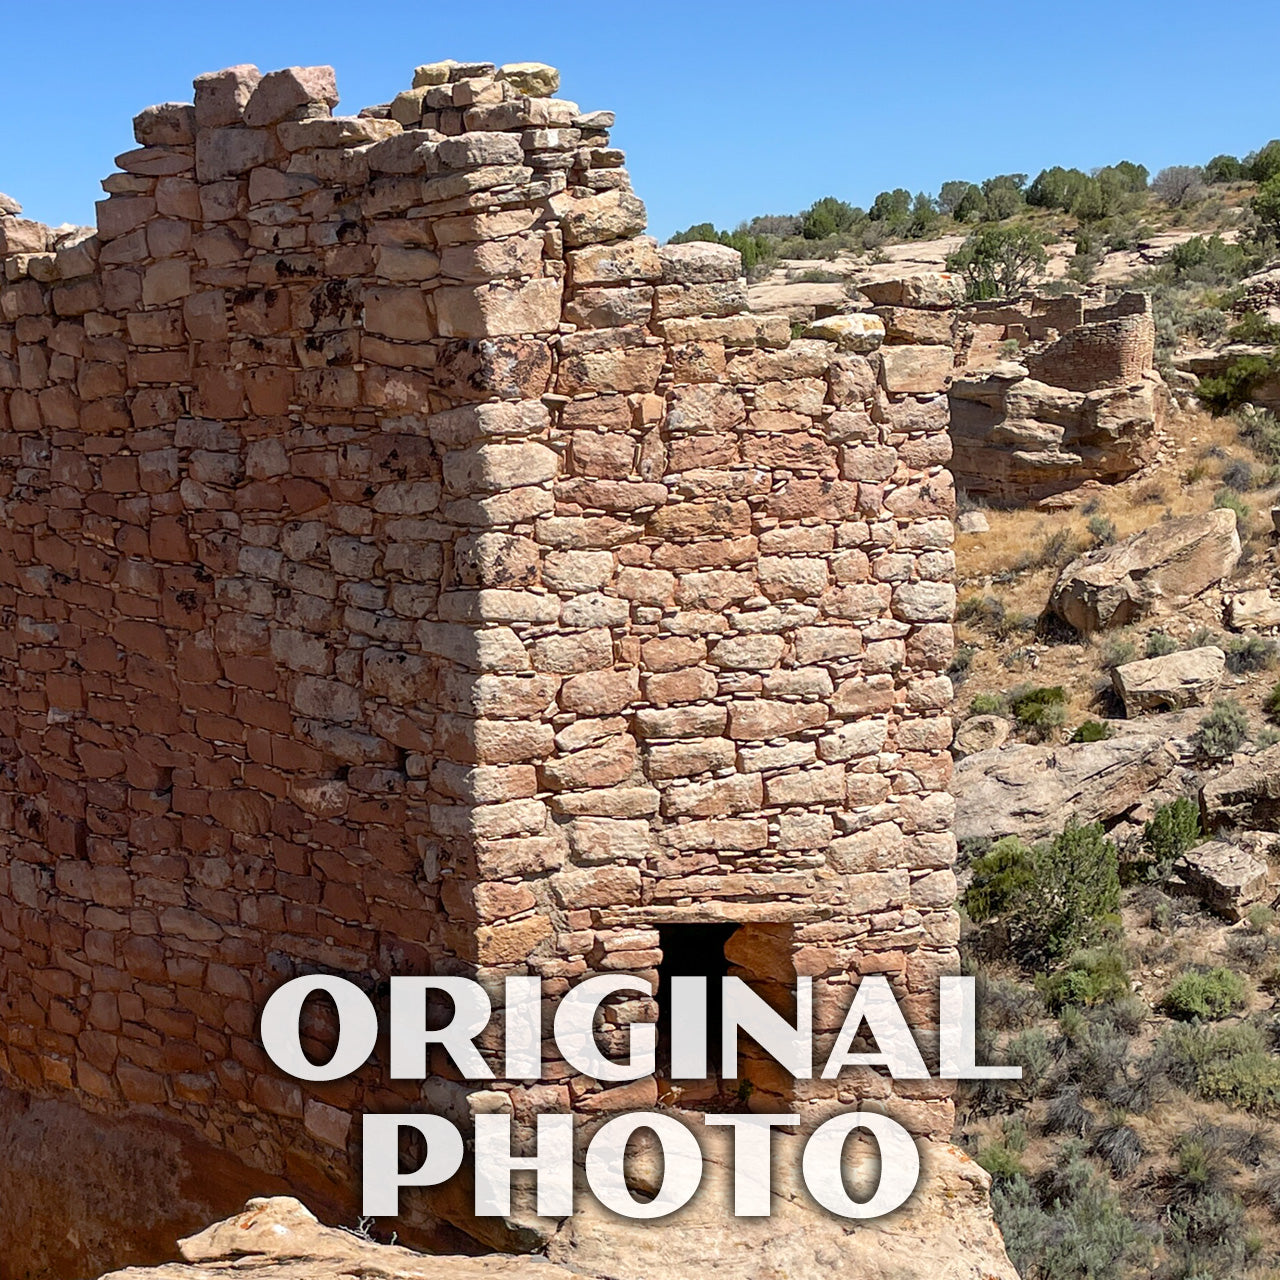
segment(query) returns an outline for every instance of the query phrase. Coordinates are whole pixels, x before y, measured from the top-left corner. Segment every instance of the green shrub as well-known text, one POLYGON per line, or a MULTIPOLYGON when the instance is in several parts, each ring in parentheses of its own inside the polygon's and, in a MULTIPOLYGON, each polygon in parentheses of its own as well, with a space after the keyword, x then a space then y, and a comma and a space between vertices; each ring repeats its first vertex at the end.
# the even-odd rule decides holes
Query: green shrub
POLYGON ((1110 670, 1134 660, 1137 655, 1136 647, 1132 641, 1128 639, 1117 638, 1111 640, 1103 647, 1100 664, 1104 670, 1110 670))
POLYGON ((1194 737, 1197 750, 1208 759, 1226 759, 1239 749, 1247 736, 1248 724, 1246 714, 1238 702, 1233 699, 1224 699, 1215 702, 1209 713, 1202 719, 1194 737))
POLYGON ((1277 682, 1272 688, 1264 703, 1264 710, 1269 719, 1280 724, 1280 682, 1277 682))
POLYGON ((1106 946, 1077 952, 1068 959, 1065 967, 1052 975, 1037 975, 1036 987, 1049 1011, 1056 1015, 1068 1006, 1086 1007, 1114 1001, 1130 993, 1130 980, 1125 956, 1117 946, 1106 946))
POLYGON ((1010 712, 1022 728, 1034 731, 1041 737, 1065 723, 1067 694, 1062 686, 1042 687, 1031 687, 1023 686, 1013 690, 1009 696, 1010 712))
POLYGON ((1004 715, 1008 713, 1008 701, 1004 695, 992 693, 976 694, 971 704, 971 714, 976 715, 989 714, 1004 715))
POLYGON ((1233 416, 1237 422, 1241 439, 1246 442, 1259 458, 1270 464, 1280 463, 1280 422, 1273 412, 1246 404, 1236 410, 1233 416))
POLYGON ((1144 656, 1148 659, 1164 656, 1178 651, 1178 642, 1162 630, 1155 630, 1147 635, 1144 651, 1144 656))
POLYGON ((982 1146, 975 1157, 977 1161, 996 1181, 1009 1180, 1025 1173, 1021 1158, 1021 1153, 1005 1142, 990 1142, 982 1146))
POLYGON ((1269 380, 1277 370, 1277 357, 1250 355, 1237 358, 1220 374, 1202 378, 1196 392, 1199 399, 1217 415, 1228 413, 1248 402, 1257 386, 1269 380))
POLYGON ((1099 939, 1107 919, 1117 911, 1119 903, 1118 859, 1114 845, 1107 839, 1100 823, 1082 827, 1073 820, 1056 839, 1029 847, 1016 837, 1004 837, 972 865, 973 878, 964 898, 965 910, 977 924, 998 917, 1007 931, 1014 956, 1022 962, 1057 961, 1099 939))
POLYGON ((1280 1115, 1280 1059, 1272 1053, 1262 1032, 1252 1023, 1218 1026, 1202 1023, 1176 1023, 1158 1041, 1156 1056, 1163 1060, 1175 1082, 1208 1100, 1222 1102, 1235 1108, 1269 1116, 1280 1115))
POLYGON ((1117 535, 1117 530, 1113 521, 1100 513, 1090 516, 1087 525, 1088 530, 1099 545, 1106 545, 1114 542, 1117 535))
POLYGON ((1223 487, 1215 493, 1213 504, 1215 509, 1229 509, 1235 514, 1238 526, 1242 529, 1248 525, 1251 512, 1249 507, 1241 499, 1238 494, 1228 487, 1223 487))
POLYGON ((1254 310, 1247 310, 1238 322, 1229 327, 1226 336, 1232 342, 1255 344, 1280 344, 1280 325, 1275 324, 1254 310))
POLYGON ((1064 1153, 1065 1158, 1051 1176, 1036 1186, 1020 1175, 1000 1182, 992 1189, 992 1206, 1010 1257, 1023 1280, 1105 1280, 1130 1274, 1129 1267, 1144 1268, 1152 1252, 1151 1240, 1126 1215, 1121 1201, 1107 1179, 1073 1146, 1064 1153))
POLYGON ((1143 847, 1149 859, 1156 867, 1166 871, 1173 863, 1201 840, 1200 814, 1197 805, 1186 797, 1180 797, 1171 803, 1158 805, 1152 819, 1144 824, 1142 839, 1143 847))
POLYGON ((1242 674, 1266 670, 1273 666, 1276 660, 1276 642, 1254 635, 1245 637, 1238 637, 1232 640, 1227 647, 1227 668, 1234 674, 1242 674))
POLYGON ((1182 975, 1165 994, 1161 1007, 1168 1015, 1181 1021, 1222 1019, 1243 1007, 1248 995, 1248 983, 1238 974, 1221 966, 1205 971, 1190 971, 1182 975))
POLYGON ((1005 226, 988 226, 968 237, 959 250, 947 256, 946 270, 958 272, 965 277, 968 297, 974 300, 1010 296, 1019 292, 1044 268, 1047 258, 1043 234, 1024 222, 1005 226))
POLYGON ((1111 730, 1109 724, 1090 719, 1084 721, 1075 731, 1070 739, 1071 743, 1087 743, 1108 740, 1111 736, 1111 730))

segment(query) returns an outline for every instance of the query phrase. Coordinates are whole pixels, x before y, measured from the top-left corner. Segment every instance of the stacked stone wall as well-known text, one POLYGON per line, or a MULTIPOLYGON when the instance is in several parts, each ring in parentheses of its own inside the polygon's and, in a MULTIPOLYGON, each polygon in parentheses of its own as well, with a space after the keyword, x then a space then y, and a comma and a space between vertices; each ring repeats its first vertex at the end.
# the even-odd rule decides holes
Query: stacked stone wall
POLYGON ((1030 376, 1042 382, 1080 392, 1135 385, 1153 368, 1155 339, 1154 321, 1149 311, 1090 321, 1063 336, 1040 351, 1028 353, 1025 361, 1030 376))
MULTIPOLYGON (((144 110, 90 235, 0 216, 0 757, 0 1081, 112 1113, 155 1109, 258 1170, 352 1191, 360 1111, 428 1106, 463 1120, 477 1106, 513 1109, 527 1138, 536 1110, 606 1111, 658 1102, 655 1080, 606 1090, 552 1057, 542 1084, 475 1092, 441 1059, 427 1084, 388 1081, 381 1058, 352 1080, 303 1088, 268 1066, 255 1021, 269 991, 299 972, 341 972, 380 999, 395 973, 537 974, 552 999, 592 972, 657 973, 662 924, 734 921, 733 970, 774 991, 799 973, 816 979, 819 1032, 833 1033, 858 975, 887 973, 928 1044, 937 976, 957 967, 949 772, 953 498, 939 362, 792 338, 786 317, 747 314, 738 255, 717 245, 657 246, 608 132, 613 117, 557 98, 549 67, 431 64, 388 106, 341 118, 329 68, 231 69, 197 79, 194 102, 144 110)), ((754 1063, 755 1106, 875 1100, 921 1135, 950 1131, 946 1086, 852 1073, 834 1086, 799 1085, 754 1063)), ((606 1046, 655 1009, 643 999, 611 1010, 606 1046)), ((321 1009, 308 1030, 319 1053, 334 1034, 321 1009)))

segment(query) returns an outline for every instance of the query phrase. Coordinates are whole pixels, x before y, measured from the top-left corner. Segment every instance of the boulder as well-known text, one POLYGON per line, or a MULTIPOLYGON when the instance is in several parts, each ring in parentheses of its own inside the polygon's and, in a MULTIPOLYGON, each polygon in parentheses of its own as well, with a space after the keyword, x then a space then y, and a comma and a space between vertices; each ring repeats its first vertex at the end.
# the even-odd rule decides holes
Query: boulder
MULTIPOLYGON (((921 1142, 921 1178, 916 1192, 899 1211, 864 1223, 849 1223, 816 1208, 799 1182, 800 1137, 774 1132, 771 1154, 773 1197, 771 1217, 735 1218, 725 1210, 733 1197, 729 1142, 723 1130, 709 1129, 700 1135, 705 1160, 703 1188, 683 1209, 655 1221, 627 1221, 599 1207, 590 1195, 580 1198, 578 1210, 549 1244, 546 1255, 554 1263, 609 1280, 684 1280, 694 1274, 709 1280, 839 1280, 1016 1280, 1017 1273, 1007 1258, 987 1200, 990 1178, 974 1161, 950 1145, 921 1142)), ((879 1161, 864 1145, 850 1142, 846 1150, 850 1183, 860 1182, 859 1170, 879 1161)))
MULTIPOLYGON (((854 1224, 815 1208, 801 1183, 801 1136, 775 1132, 771 1144, 771 1215, 735 1218, 728 1208, 733 1199, 732 1135, 710 1127, 700 1134, 704 1151, 702 1191, 677 1212, 654 1221, 624 1219, 604 1209, 589 1194, 579 1194, 575 1212, 550 1239, 544 1256, 511 1255, 453 1256, 425 1255, 323 1225, 296 1199, 283 1197, 252 1199, 241 1213, 179 1243, 183 1262, 116 1271, 103 1280, 204 1280, 232 1273, 241 1280, 344 1280, 355 1275, 392 1280, 596 1280, 682 1280, 694 1273, 712 1280, 741 1280, 744 1276, 818 1280, 850 1275, 863 1280, 1017 1280, 988 1202, 990 1177, 973 1159, 949 1144, 920 1141, 921 1177, 916 1191, 901 1209, 876 1219, 854 1224)), ((641 1142, 629 1155, 629 1178, 654 1191, 660 1178, 658 1153, 641 1142)), ((842 1158, 852 1181, 878 1175, 879 1158, 873 1145, 850 1142, 842 1158)))
POLYGON ((16 216, 20 214, 22 210, 22 206, 18 201, 3 193, 0 193, 0 217, 16 216))
POLYGON ((961 723, 954 733, 952 745, 953 756, 958 759, 1002 746, 1008 740, 1013 728, 1012 723, 1003 717, 991 714, 981 714, 970 717, 961 723))
POLYGON ((355 1276, 377 1277, 381 1280, 546 1280, 583 1280, 579 1276, 542 1258, 499 1255, 473 1257, 424 1255, 399 1246, 382 1244, 348 1230, 322 1225, 303 1204, 290 1196, 250 1199, 242 1212, 178 1243, 182 1261, 151 1267, 132 1267, 111 1273, 102 1280, 207 1280, 216 1275, 233 1274, 246 1280, 343 1280, 355 1276))
POLYGON ((1177 869, 1190 890, 1214 913, 1232 920, 1242 920, 1249 905, 1261 900, 1267 893, 1269 881, 1269 866, 1265 859, 1231 841, 1215 840, 1200 845, 1188 852, 1178 863, 1177 869))
POLYGON ((834 342, 839 350, 863 353, 874 351, 882 345, 885 335, 884 324, 878 316, 864 312, 832 315, 816 320, 804 330, 804 337, 834 342))
POLYGON ((956 801, 955 831, 959 840, 993 839, 1012 834, 1032 841, 1056 834, 1070 817, 1082 822, 1114 821, 1139 804, 1173 769, 1177 758, 1162 734, 1134 732, 1097 742, 1054 745, 1010 744, 970 755, 957 762, 950 789, 956 801))
POLYGON ((1265 586, 1238 593, 1229 598, 1227 605, 1227 620, 1230 627, 1235 630, 1258 628, 1268 628, 1280 626, 1280 601, 1275 598, 1265 586))
POLYGON ((986 515, 979 511, 968 511, 960 514, 956 522, 957 531, 966 534, 984 533, 989 531, 990 526, 986 515))
POLYGON ((1225 772, 1207 781, 1201 788, 1199 795, 1203 827, 1209 832, 1228 827, 1280 830, 1280 743, 1249 757, 1241 757, 1225 772))
POLYGON ((1198 648, 1131 662, 1115 667, 1112 672, 1113 687, 1123 703, 1126 715, 1131 717, 1148 711, 1175 710, 1207 704, 1225 672, 1225 653, 1215 646, 1198 648))
POLYGON ((859 289, 875 306, 883 306, 936 309, 957 307, 965 301, 965 283, 961 274, 949 272, 927 272, 890 280, 860 284, 859 289))
POLYGON ((495 74, 498 80, 508 82, 516 91, 529 97, 551 97, 560 87, 560 74, 557 69, 546 64, 535 62, 519 62, 502 65, 495 74))
POLYGON ((1126 625, 1161 606, 1174 606, 1198 595, 1231 575, 1242 551, 1233 511, 1217 508, 1209 512, 1162 522, 1117 544, 1094 550, 1066 565, 1049 595, 1048 609, 1083 634, 1126 625))

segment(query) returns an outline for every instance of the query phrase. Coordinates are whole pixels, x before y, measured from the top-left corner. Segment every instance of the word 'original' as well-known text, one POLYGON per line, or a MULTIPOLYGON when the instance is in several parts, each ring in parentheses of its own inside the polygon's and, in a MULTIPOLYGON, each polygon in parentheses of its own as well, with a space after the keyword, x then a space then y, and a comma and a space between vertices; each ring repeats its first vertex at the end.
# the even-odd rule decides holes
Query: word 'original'
MULTIPOLYGON (((795 1079, 835 1079, 847 1068, 880 1067, 896 1079, 928 1079, 930 1072, 885 976, 872 974, 857 984, 830 1051, 821 1065, 814 1060, 812 983, 800 977, 795 988, 795 1021, 789 1021, 739 978, 723 977, 718 1028, 708 1027, 707 978, 673 976, 669 992, 672 1079, 706 1079, 710 1039, 718 1031, 720 1076, 737 1078, 739 1035, 748 1037, 795 1079)), ((633 1112, 615 1117, 597 1128, 586 1147, 582 1171, 591 1194, 612 1211, 633 1218, 659 1218, 687 1204, 700 1185, 703 1153, 691 1128, 667 1113, 633 1112), (642 1129, 662 1148, 662 1183, 653 1198, 637 1199, 627 1187, 627 1146, 642 1129)), ((378 1009, 357 984, 329 974, 286 981, 269 999, 262 1014, 262 1042, 276 1067, 303 1081, 332 1081, 361 1070, 373 1053, 380 1029, 378 1009), (317 1063, 302 1049, 301 1024, 307 1000, 323 993, 337 1012, 337 1042, 327 1062, 317 1063)), ((919 1179, 919 1156, 910 1134, 889 1116, 852 1110, 827 1120, 808 1134, 800 1170, 811 1196, 828 1211, 846 1218, 878 1217, 904 1204, 919 1179), (846 1188, 844 1156, 847 1139, 858 1129, 872 1135, 880 1150, 880 1181, 867 1199, 854 1200, 846 1188)), ((475 1043, 494 1018, 493 1000, 482 984, 457 976, 405 976, 389 980, 388 1070, 392 1079, 427 1079, 432 1048, 443 1050, 465 1081, 492 1081, 497 1074, 475 1043), (443 1026, 431 1026, 432 999, 445 996, 453 1008, 443 1026)), ((509 1213, 511 1174, 529 1170, 536 1175, 538 1213, 553 1217, 572 1214, 575 1169, 573 1117, 555 1113, 536 1117, 537 1154, 513 1155, 510 1116, 500 1113, 474 1116, 475 1212, 482 1217, 509 1213)), ((460 1170, 466 1146, 460 1130, 445 1116, 414 1112, 368 1115, 364 1121, 364 1214, 381 1217, 399 1212, 399 1188, 440 1185, 460 1170), (426 1153, 416 1170, 400 1171, 399 1140, 402 1128, 417 1131, 426 1153)), ((630 974, 589 977, 554 1002, 550 1023, 554 1044, 564 1062, 583 1075, 601 1082, 630 1081, 655 1073, 658 1031, 652 1022, 629 1022, 622 1051, 603 1052, 596 1037, 604 1002, 623 994, 653 996, 651 983, 630 974)), ((939 979, 938 1079, 1019 1079, 1021 1068, 976 1063, 975 992, 972 978, 945 976, 939 979)), ((506 977, 501 995, 502 1079, 513 1082, 537 1082, 543 1074, 544 1000, 539 978, 506 977)), ((734 1215, 768 1215, 770 1129, 798 1123, 794 1114, 706 1115, 705 1124, 732 1126, 735 1152, 734 1215)))

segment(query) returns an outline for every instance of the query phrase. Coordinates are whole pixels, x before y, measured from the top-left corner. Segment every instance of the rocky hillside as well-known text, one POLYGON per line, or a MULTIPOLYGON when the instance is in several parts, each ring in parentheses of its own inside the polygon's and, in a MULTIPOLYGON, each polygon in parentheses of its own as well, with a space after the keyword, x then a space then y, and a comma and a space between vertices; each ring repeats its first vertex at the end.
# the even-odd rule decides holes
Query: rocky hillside
POLYGON ((1147 467, 1119 484, 1091 484, 1029 509, 962 511, 957 546, 959 605, 954 782, 966 923, 965 962, 983 979, 985 1032, 992 1046, 1025 1066, 1023 1083, 970 1090, 961 1104, 959 1138, 995 1176, 994 1204, 1012 1256, 1026 1280, 1083 1277, 1264 1277, 1280 1267, 1280 1017, 1280 928, 1273 908, 1280 885, 1280 556, 1272 507, 1280 497, 1270 415, 1250 409, 1214 417, 1184 388, 1147 467))
MULTIPOLYGON (((774 1140, 774 1212, 768 1218, 734 1218, 728 1211, 733 1175, 721 1131, 708 1131, 705 1189, 685 1208, 662 1220, 627 1222, 605 1212, 584 1196, 575 1215, 552 1240, 545 1256, 429 1256, 373 1241, 360 1223, 354 1230, 323 1226, 299 1201, 286 1197, 251 1200, 244 1212, 179 1243, 180 1263, 115 1272, 105 1280, 213 1280, 230 1272, 255 1280, 326 1280, 357 1276, 396 1280, 620 1280, 685 1280, 692 1273, 728 1280, 826 1280, 833 1276, 856 1276, 861 1280, 1019 1280, 1005 1255, 989 1209, 987 1174, 972 1160, 953 1147, 927 1144, 919 1193, 898 1212, 858 1228, 815 1210, 799 1185, 799 1141, 778 1133, 774 1140)), ((854 1178, 874 1157, 864 1150, 853 1164, 854 1178)), ((641 1183, 656 1191, 652 1169, 640 1172, 641 1183)))

